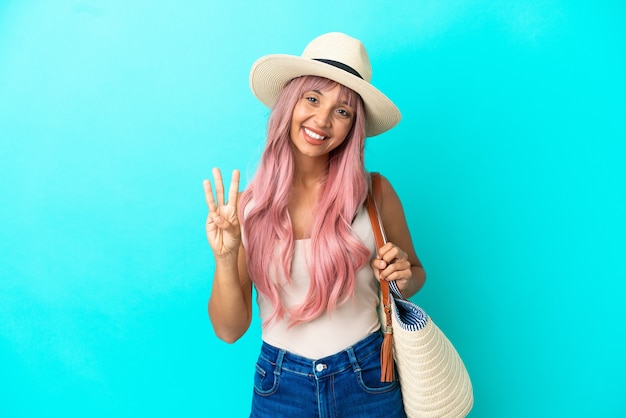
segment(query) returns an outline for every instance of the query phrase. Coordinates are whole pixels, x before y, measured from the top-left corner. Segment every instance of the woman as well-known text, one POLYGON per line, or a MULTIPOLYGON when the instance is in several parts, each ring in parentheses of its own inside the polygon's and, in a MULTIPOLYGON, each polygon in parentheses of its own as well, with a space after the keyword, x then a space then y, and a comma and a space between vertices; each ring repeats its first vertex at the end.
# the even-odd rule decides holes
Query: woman
POLYGON ((380 417, 405 417, 398 382, 381 382, 380 357, 381 335, 377 312, 379 280, 396 281, 404 296, 410 297, 424 285, 425 274, 414 249, 400 200, 389 182, 383 177, 381 182, 382 198, 378 203, 389 242, 381 248, 375 248, 372 230, 364 204, 368 192, 369 178, 364 166, 365 137, 379 134, 395 126, 400 121, 400 112, 390 100, 370 84, 371 68, 367 54, 360 41, 340 33, 329 33, 314 39, 305 49, 302 56, 269 55, 254 62, 250 77, 251 87, 257 98, 273 109, 269 118, 267 142, 257 173, 245 191, 238 196, 239 172, 234 170, 227 197, 219 169, 213 169, 216 200, 209 180, 203 182, 209 211, 205 229, 216 263, 209 313, 216 336, 233 343, 245 333, 251 322, 253 284, 257 290, 263 342, 256 369, 251 417, 380 417))

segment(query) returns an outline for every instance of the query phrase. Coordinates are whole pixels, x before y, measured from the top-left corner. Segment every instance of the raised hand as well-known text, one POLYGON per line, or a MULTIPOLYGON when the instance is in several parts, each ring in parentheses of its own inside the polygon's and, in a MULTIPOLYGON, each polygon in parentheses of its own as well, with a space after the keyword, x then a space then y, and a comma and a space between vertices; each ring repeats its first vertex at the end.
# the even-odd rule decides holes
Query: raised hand
POLYGON ((229 256, 237 253, 241 240, 241 233, 237 210, 238 195, 240 175, 239 170, 234 170, 232 173, 231 181, 228 193, 228 199, 225 203, 225 190, 220 171, 217 167, 212 170, 214 181, 215 191, 217 199, 217 204, 214 197, 211 183, 208 179, 203 182, 207 206, 209 211, 206 222, 206 230, 207 238, 216 258, 229 256))

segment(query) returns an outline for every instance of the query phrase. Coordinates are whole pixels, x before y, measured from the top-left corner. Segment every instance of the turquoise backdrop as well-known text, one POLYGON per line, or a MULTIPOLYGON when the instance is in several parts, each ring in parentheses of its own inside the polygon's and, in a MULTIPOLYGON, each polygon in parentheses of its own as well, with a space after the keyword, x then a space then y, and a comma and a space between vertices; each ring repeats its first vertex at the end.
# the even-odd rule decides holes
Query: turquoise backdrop
POLYGON ((456 345, 473 379, 476 403, 470 417, 626 417, 625 237, 626 189, 626 3, 620 1, 512 0, 442 0, 307 2, 60 0, 2 0, 0 4, 0 417, 247 417, 260 334, 258 317, 242 340, 230 346, 214 337, 206 312, 214 263, 203 231, 206 209, 201 182, 215 165, 228 172, 237 166, 249 180, 262 146, 268 110, 255 100, 248 87, 248 70, 255 59, 267 53, 299 54, 310 39, 326 31, 343 31, 364 41, 374 65, 374 83, 399 105, 404 117, 398 128, 367 141, 367 168, 386 174, 402 198, 418 252, 429 276, 425 288, 415 297, 456 345))

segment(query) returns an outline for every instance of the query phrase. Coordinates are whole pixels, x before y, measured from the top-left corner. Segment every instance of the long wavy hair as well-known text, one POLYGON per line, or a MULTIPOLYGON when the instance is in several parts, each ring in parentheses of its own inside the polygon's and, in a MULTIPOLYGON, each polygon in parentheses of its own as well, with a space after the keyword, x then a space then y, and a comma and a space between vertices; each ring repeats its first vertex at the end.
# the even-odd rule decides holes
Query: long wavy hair
POLYGON ((246 234, 246 252, 249 273, 258 291, 274 305, 274 311, 267 321, 282 319, 287 314, 291 325, 312 320, 342 303, 354 293, 356 272, 367 263, 370 253, 368 249, 352 230, 351 224, 367 195, 368 181, 364 165, 365 121, 364 107, 360 95, 342 85, 339 97, 345 97, 350 105, 356 110, 354 123, 345 141, 330 153, 328 174, 324 181, 323 192, 317 206, 312 209, 314 217, 308 257, 310 280, 308 294, 301 305, 288 310, 281 301, 281 286, 269 276, 279 274, 281 269, 289 282, 294 251, 294 236, 288 208, 294 170, 290 133, 290 123, 294 107, 304 92, 314 90, 325 90, 333 88, 338 83, 321 77, 306 76, 293 79, 283 88, 269 117, 266 144, 255 176, 242 195, 239 214, 246 234), (254 204, 243 214, 250 202, 254 204))

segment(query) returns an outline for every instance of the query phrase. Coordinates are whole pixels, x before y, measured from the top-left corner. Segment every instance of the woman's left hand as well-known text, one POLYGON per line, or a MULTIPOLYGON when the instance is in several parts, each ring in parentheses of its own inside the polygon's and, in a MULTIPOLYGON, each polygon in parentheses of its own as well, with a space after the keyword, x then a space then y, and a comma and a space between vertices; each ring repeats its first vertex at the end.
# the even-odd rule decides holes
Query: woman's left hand
POLYGON ((378 257, 372 260, 371 265, 375 273, 378 280, 395 281, 401 291, 406 287, 412 276, 411 264, 408 258, 408 254, 391 242, 388 242, 382 247, 378 249, 378 257))

